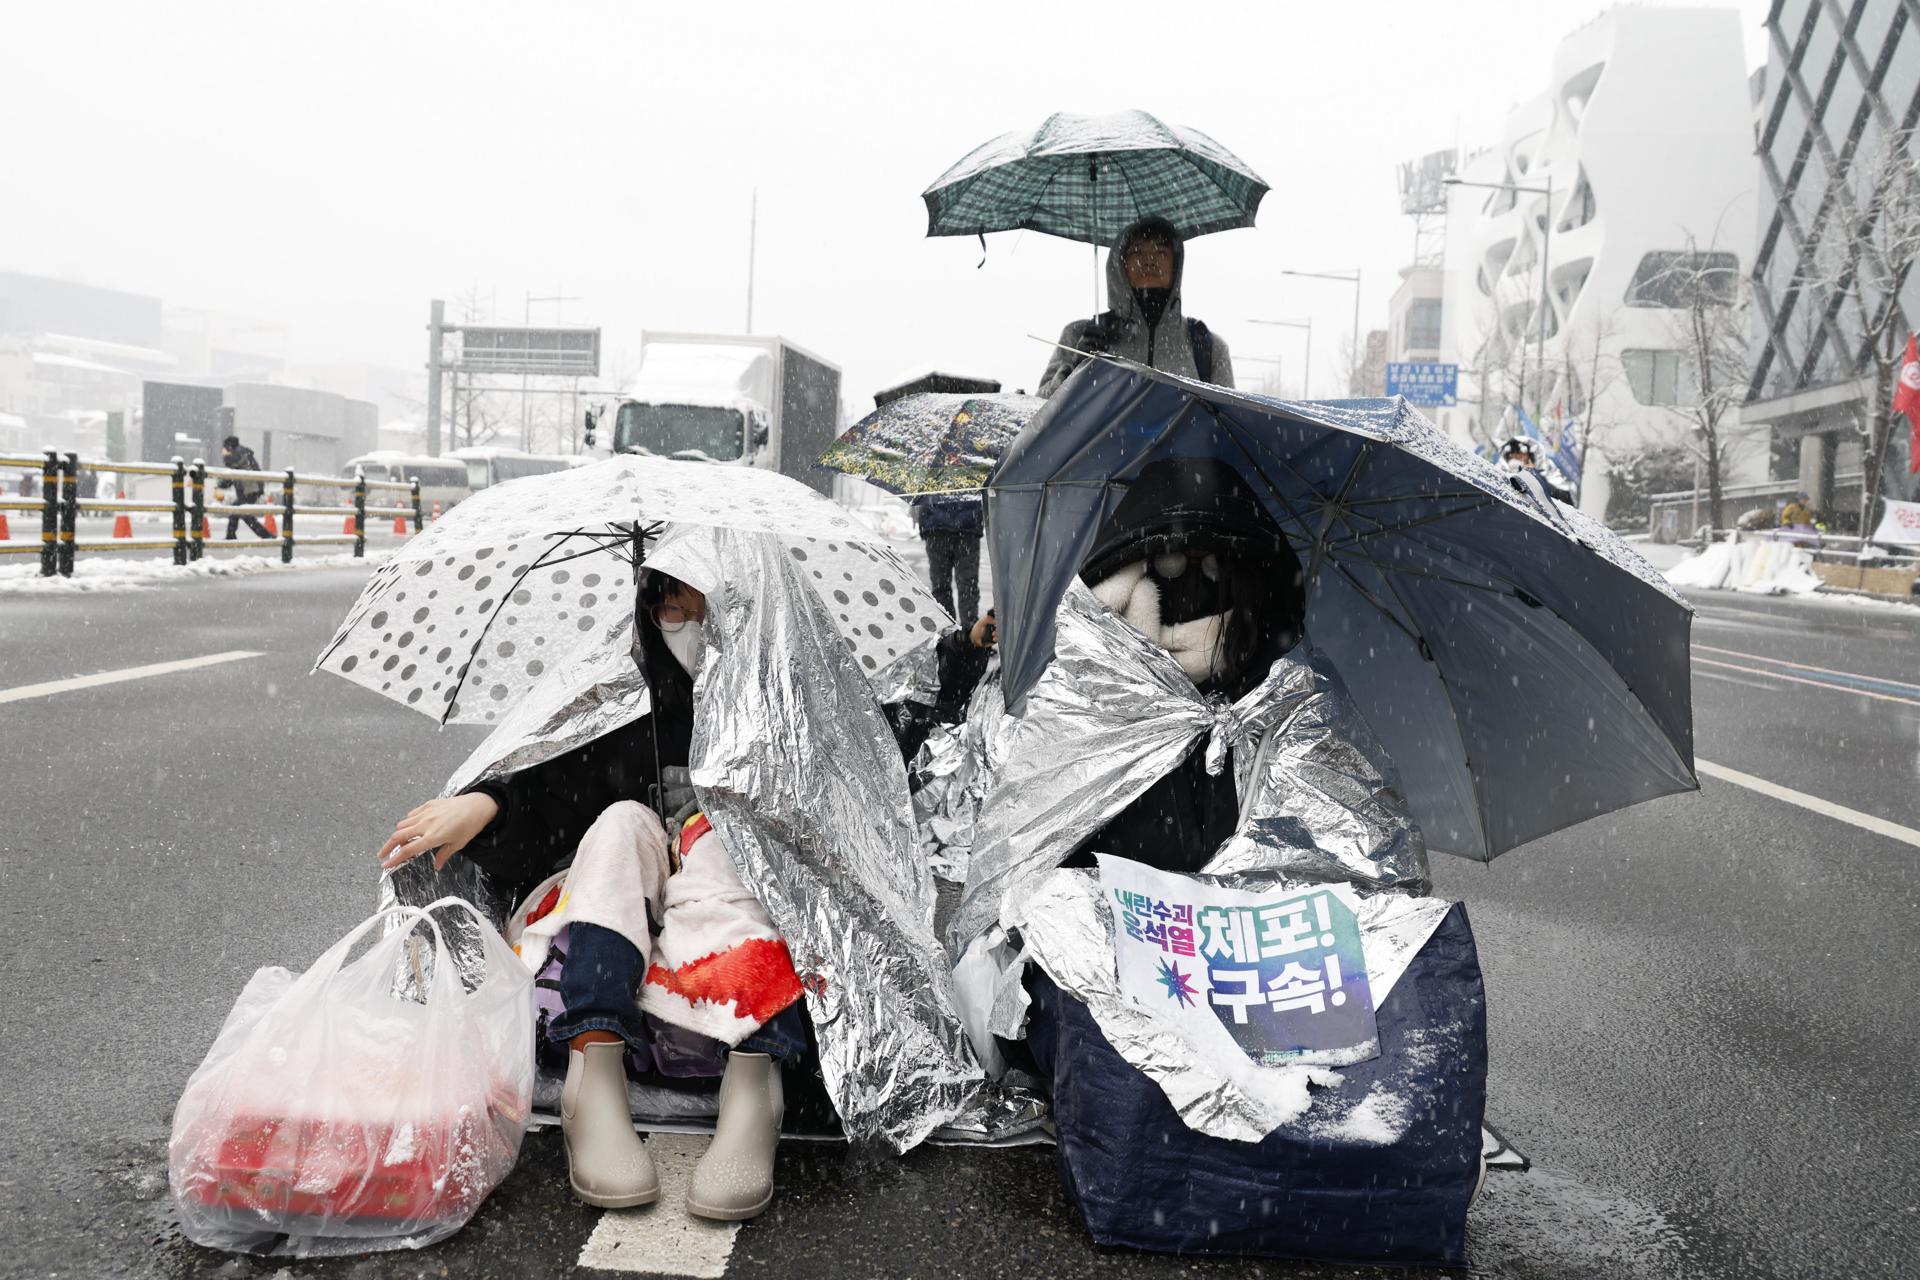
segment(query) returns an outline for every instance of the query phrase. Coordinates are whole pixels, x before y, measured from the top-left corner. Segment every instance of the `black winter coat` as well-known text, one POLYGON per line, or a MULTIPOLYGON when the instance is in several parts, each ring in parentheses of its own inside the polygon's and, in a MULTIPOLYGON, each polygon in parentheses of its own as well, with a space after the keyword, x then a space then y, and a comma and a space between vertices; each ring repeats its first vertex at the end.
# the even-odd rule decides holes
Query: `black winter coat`
POLYGON ((461 853, 482 867, 511 909, 535 886, 571 858, 585 832, 608 806, 627 799, 647 804, 663 769, 688 765, 693 720, 692 682, 650 625, 641 628, 652 676, 653 709, 647 716, 549 760, 467 789, 488 795, 501 807, 498 815, 461 853))
MULTIPOLYGON (((265 492, 264 482, 257 480, 243 480, 223 479, 216 483, 216 489, 233 488, 237 502, 245 504, 257 503, 265 492)), ((240 445, 229 458, 223 456, 223 465, 231 470, 259 471, 261 467, 256 454, 248 446, 240 445)))

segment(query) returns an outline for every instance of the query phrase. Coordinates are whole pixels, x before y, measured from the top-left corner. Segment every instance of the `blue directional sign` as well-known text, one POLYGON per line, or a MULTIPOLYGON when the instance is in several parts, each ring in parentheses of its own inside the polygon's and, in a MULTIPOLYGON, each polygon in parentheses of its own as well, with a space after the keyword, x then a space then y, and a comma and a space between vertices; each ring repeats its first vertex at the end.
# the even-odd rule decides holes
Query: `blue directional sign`
POLYGON ((1390 397, 1401 396, 1413 404, 1423 406, 1452 406, 1456 405, 1458 364, 1433 362, 1389 362, 1386 367, 1385 394, 1390 397))

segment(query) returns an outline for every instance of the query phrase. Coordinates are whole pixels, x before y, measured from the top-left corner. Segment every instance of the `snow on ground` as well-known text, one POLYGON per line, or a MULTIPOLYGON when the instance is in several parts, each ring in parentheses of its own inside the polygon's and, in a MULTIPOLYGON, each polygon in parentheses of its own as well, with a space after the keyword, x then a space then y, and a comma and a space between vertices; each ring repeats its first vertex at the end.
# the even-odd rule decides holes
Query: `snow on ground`
POLYGON ((1812 570, 1812 555, 1802 548, 1786 542, 1755 540, 1715 542, 1665 572, 1672 585, 1683 588, 1726 589, 1755 594, 1782 595, 1809 595, 1824 584, 1812 570))
POLYGON ((1684 546, 1678 544, 1653 542, 1642 535, 1626 537, 1633 550, 1664 574, 1687 559, 1692 553, 1684 546))
POLYGON ((0 595, 47 595, 137 590, 171 583, 272 572, 350 568, 370 569, 388 557, 392 551, 371 552, 358 560, 349 553, 300 556, 290 565, 281 564, 277 550, 272 555, 234 554, 206 558, 185 566, 175 566, 170 559, 130 559, 77 556, 72 578, 41 577, 37 558, 30 563, 0 564, 0 595))

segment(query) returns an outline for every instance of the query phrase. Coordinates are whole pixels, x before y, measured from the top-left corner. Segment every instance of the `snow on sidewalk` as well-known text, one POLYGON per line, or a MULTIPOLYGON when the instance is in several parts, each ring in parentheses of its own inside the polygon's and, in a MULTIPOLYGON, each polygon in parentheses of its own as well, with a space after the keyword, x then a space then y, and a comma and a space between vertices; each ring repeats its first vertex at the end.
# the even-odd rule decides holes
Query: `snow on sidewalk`
POLYGON ((1723 589, 1766 595, 1809 595, 1819 589, 1824 583, 1812 570, 1813 556, 1805 549, 1784 541, 1750 540, 1716 542, 1666 571, 1667 578, 1676 588, 1723 589))
POLYGON ((121 559, 81 555, 76 559, 72 578, 40 576, 39 562, 0 565, 0 595, 50 595, 138 590, 173 583, 274 572, 351 568, 371 569, 393 553, 384 549, 356 559, 349 552, 299 557, 291 564, 282 564, 277 555, 225 554, 220 558, 208 557, 185 566, 177 566, 165 559, 121 559))

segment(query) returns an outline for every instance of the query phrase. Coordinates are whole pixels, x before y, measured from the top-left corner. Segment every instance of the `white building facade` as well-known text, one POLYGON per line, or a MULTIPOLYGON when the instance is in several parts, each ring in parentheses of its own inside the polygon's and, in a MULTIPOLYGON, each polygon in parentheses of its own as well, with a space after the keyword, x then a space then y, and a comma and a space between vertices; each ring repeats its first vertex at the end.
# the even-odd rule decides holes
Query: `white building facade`
MULTIPOLYGON (((1516 408, 1524 408, 1551 443, 1565 421, 1578 422, 1584 473, 1579 505, 1604 518, 1611 493, 1610 474, 1650 447, 1686 443, 1693 421, 1681 410, 1690 386, 1673 310, 1662 304, 1658 276, 1679 264, 1706 266, 1736 281, 1750 266, 1755 213, 1754 130, 1739 14, 1723 8, 1614 8, 1567 36, 1555 51, 1546 91, 1512 109, 1498 144, 1465 158, 1448 201, 1439 359, 1461 365, 1460 404, 1434 413, 1451 436, 1472 448, 1523 432, 1516 408)), ((1732 451, 1727 482, 1766 476, 1765 443, 1732 451)))

